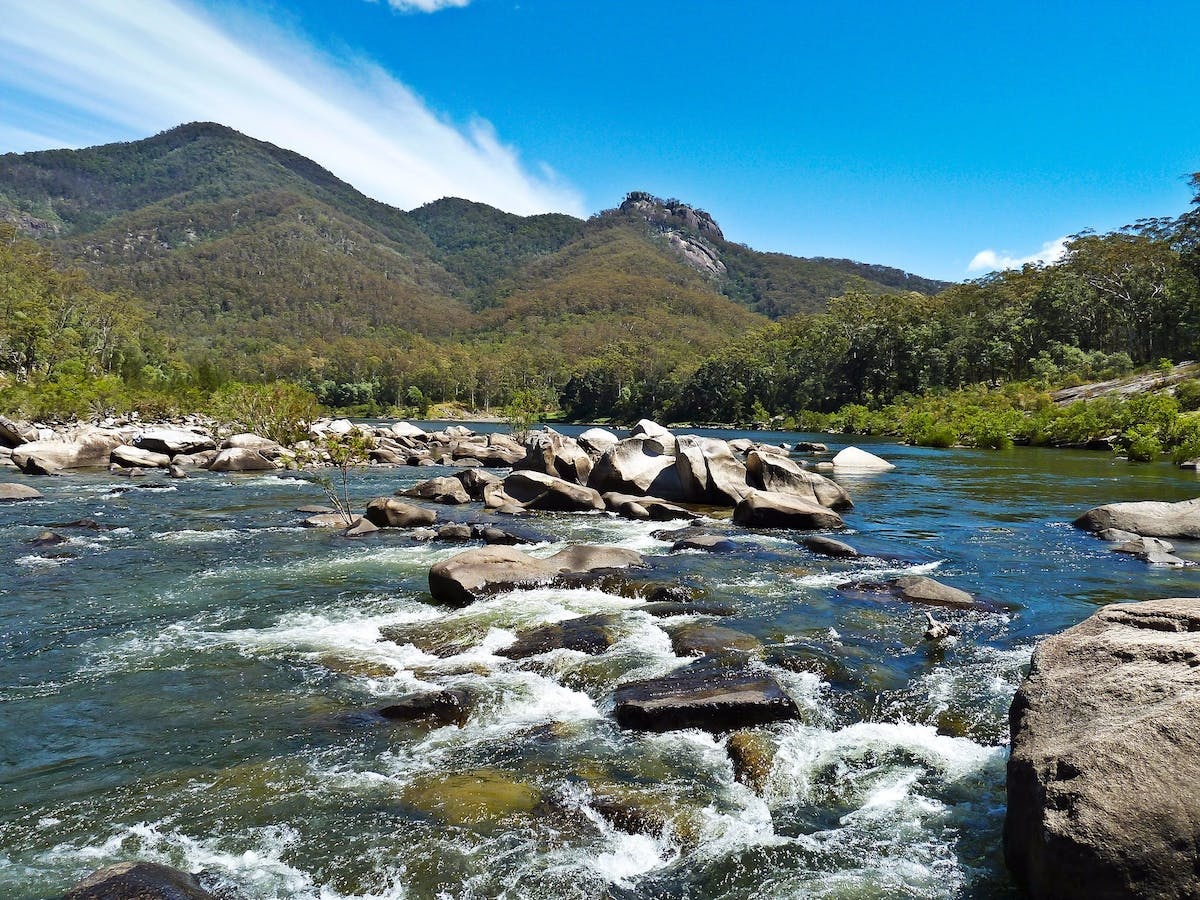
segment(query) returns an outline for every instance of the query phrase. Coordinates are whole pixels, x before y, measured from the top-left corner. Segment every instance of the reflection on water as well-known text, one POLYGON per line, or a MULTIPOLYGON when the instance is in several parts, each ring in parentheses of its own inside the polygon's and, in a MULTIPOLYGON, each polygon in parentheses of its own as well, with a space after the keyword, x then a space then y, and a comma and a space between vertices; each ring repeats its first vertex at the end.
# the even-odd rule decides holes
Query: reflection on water
MULTIPOLYGON (((650 557, 652 580, 680 583, 735 611, 719 624, 750 633, 766 645, 762 659, 798 703, 801 719, 762 729, 756 739, 772 760, 757 791, 735 778, 725 739, 696 732, 647 735, 620 732, 610 718, 613 687, 679 667, 668 632, 712 617, 651 618, 630 598, 596 589, 514 591, 457 611, 432 606, 425 589, 428 567, 462 549, 385 532, 357 542, 299 526, 295 506, 321 500, 319 488, 291 476, 197 476, 160 491, 94 473, 39 482, 44 501, 0 507, 0 896, 51 897, 87 871, 121 858, 149 858, 212 874, 255 898, 1010 897, 999 853, 1008 704, 1038 637, 1080 621, 1100 603, 1196 593, 1195 572, 1147 567, 1068 525, 1087 507, 1117 500, 1180 499, 1200 494, 1194 474, 1069 451, 938 451, 862 441, 898 467, 890 473, 841 479, 855 500, 846 539, 871 556, 848 561, 817 558, 787 533, 738 532, 732 553, 671 553, 652 525, 605 516, 547 515, 527 523, 550 539, 532 550, 540 556, 581 541, 627 546, 650 557), (990 602, 987 610, 942 613, 962 634, 938 649, 923 643, 923 611, 885 598, 837 593, 838 583, 927 571, 990 602), (594 612, 617 617, 616 642, 599 657, 561 650, 515 663, 497 654, 524 628, 594 612), (473 701, 461 727, 389 723, 370 713, 392 699, 431 687, 464 689, 473 701), (106 529, 61 529, 65 544, 32 547, 43 526, 86 518, 106 529)), ((389 493, 442 470, 380 470, 358 473, 351 488, 361 500, 389 493)), ((1180 553, 1200 559, 1200 546, 1180 545, 1180 553)), ((799 435, 748 435, 793 442, 799 435)))

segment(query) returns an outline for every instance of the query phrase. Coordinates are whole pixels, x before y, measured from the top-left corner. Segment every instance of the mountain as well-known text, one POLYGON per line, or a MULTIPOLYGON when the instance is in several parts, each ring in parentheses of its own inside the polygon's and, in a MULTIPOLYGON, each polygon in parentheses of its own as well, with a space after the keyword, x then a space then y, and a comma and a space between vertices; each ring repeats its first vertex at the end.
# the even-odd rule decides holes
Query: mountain
POLYGON ((596 360, 636 357, 643 378, 703 355, 765 319, 821 310, 829 298, 853 288, 872 294, 898 289, 934 292, 946 285, 892 269, 843 260, 803 259, 729 243, 709 214, 685 204, 639 192, 586 221, 558 214, 522 217, 466 200, 446 198, 406 212, 368 198, 309 159, 214 123, 192 123, 143 140, 96 147, 0 155, 0 219, 43 241, 65 262, 86 270, 99 288, 139 296, 165 346, 189 359, 216 359, 238 371, 340 380, 393 376, 412 379, 415 365, 443 382, 460 377, 463 349, 524 365, 543 382, 561 382, 596 360))

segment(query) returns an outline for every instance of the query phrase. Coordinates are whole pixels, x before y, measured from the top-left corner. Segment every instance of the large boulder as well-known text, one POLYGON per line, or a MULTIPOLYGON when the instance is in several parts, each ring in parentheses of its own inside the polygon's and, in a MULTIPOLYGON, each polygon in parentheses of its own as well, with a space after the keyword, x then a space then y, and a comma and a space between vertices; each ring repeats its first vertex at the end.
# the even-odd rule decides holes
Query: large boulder
POLYGON ((845 527, 842 517, 834 511, 790 494, 754 490, 734 508, 733 519, 735 523, 752 527, 772 527, 808 530, 839 529, 845 527))
POLYGON ((614 692, 615 714, 618 724, 624 728, 660 732, 691 728, 698 728, 719 733, 798 717, 798 707, 769 672, 743 663, 732 664, 722 659, 703 658, 660 678, 625 683, 614 692))
POLYGON ((528 470, 553 476, 580 485, 586 485, 593 466, 592 457, 574 440, 551 429, 529 433, 524 446, 524 457, 513 467, 519 470, 528 470))
POLYGON ((148 428, 140 433, 133 441, 133 446, 139 449, 173 457, 179 455, 189 455, 209 450, 216 449, 216 444, 210 435, 189 430, 172 428, 148 428))
POLYGON ((400 421, 392 424, 387 430, 396 437, 422 441, 428 440, 428 434, 422 429, 406 421, 400 421))
POLYGON ((1200 497, 1189 500, 1176 502, 1149 501, 1117 503, 1100 506, 1089 510, 1074 521, 1075 526, 1089 531, 1098 532, 1108 529, 1117 529, 1148 537, 1200 539, 1200 497))
POLYGON ((88 427, 84 427, 67 439, 55 439, 32 441, 14 448, 12 458, 15 464, 27 474, 49 474, 68 469, 98 467, 107 466, 112 449, 124 443, 123 437, 118 431, 88 427))
POLYGON ((208 465, 208 469, 213 472, 248 472, 273 470, 277 468, 276 462, 258 450, 246 447, 232 447, 220 451, 217 455, 208 465))
POLYGON ((1008 768, 1008 804, 1004 832, 1005 858, 1017 882, 1034 898, 1113 900, 1120 898, 1197 898, 1200 854, 1200 665, 1200 597, 1109 605, 1065 633, 1044 640, 1034 654, 1030 674, 1015 696, 1010 712, 1011 752, 1008 768))
POLYGON ((668 429, 649 419, 641 419, 633 427, 630 432, 630 437, 641 437, 645 439, 661 453, 674 456, 676 436, 668 429))
POLYGON ((675 456, 663 453, 659 443, 643 437, 632 437, 620 441, 604 452, 596 462, 589 478, 588 485, 602 493, 611 491, 636 495, 652 495, 670 499, 683 499, 683 493, 675 467, 675 456))
POLYGON ((409 489, 397 492, 399 495, 429 500, 433 502, 448 504, 464 504, 470 502, 471 498, 460 480, 454 477, 444 476, 427 480, 409 489))
POLYGON ((879 472, 892 470, 896 466, 875 455, 856 447, 850 446, 840 451, 833 457, 832 462, 834 469, 850 472, 879 472))
POLYGON ((572 512, 598 511, 605 509, 604 501, 597 490, 554 476, 535 471, 518 470, 511 473, 504 479, 503 488, 504 494, 526 508, 549 511, 572 512))
POLYGON ((835 510, 851 509, 853 504, 847 492, 835 482, 819 474, 807 471, 785 456, 755 449, 749 452, 746 461, 747 470, 756 487, 772 492, 791 494, 835 510))
POLYGON ((171 459, 169 455, 131 446, 121 445, 116 447, 111 451, 110 460, 114 464, 125 467, 165 468, 171 465, 171 459))
MULTIPOLYGON (((747 466, 735 454, 727 442, 719 439, 687 435, 679 438, 677 442, 681 455, 694 449, 698 449, 704 463, 705 482, 701 496, 696 497, 695 502, 706 502, 724 506, 734 506, 752 492, 747 466)), ((693 472, 695 467, 688 467, 693 472)))
POLYGON ((72 887, 62 896, 62 900, 217 900, 217 896, 204 889, 195 875, 161 864, 146 862, 124 862, 100 869, 72 887))
POLYGON ((27 423, 17 422, 0 416, 0 446, 12 448, 38 439, 37 430, 27 423))
POLYGON ((254 433, 244 432, 231 435, 221 443, 220 449, 246 449, 255 450, 267 455, 279 454, 283 448, 278 442, 254 433))
POLYGON ((437 520, 437 514, 432 510, 406 503, 393 497, 378 497, 368 502, 364 514, 365 518, 377 527, 412 528, 432 525, 437 520))
POLYGON ((563 575, 580 574, 601 569, 624 568, 643 564, 643 558, 635 552, 621 548, 580 545, 569 547, 545 559, 531 556, 510 546, 490 545, 468 550, 433 565, 429 573, 430 592, 436 601, 458 606, 465 606, 482 597, 508 589, 550 584, 563 575))
POLYGON ((43 497, 42 493, 34 488, 24 484, 8 482, 2 482, 0 486, 0 502, 15 502, 39 499, 43 497))

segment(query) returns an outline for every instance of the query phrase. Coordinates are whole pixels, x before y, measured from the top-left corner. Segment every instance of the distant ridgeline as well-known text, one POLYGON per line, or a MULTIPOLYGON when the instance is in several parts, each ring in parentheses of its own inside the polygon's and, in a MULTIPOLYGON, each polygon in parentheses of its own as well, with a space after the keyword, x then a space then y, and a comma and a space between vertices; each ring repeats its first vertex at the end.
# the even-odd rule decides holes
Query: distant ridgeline
POLYGON ((134 143, 0 156, 0 222, 46 247, 59 269, 78 268, 84 276, 54 276, 33 250, 9 251, 6 264, 58 280, 44 290, 25 290, 21 318, 0 310, 0 377, 47 382, 98 374, 87 353, 72 351, 82 331, 105 346, 104 374, 127 381, 204 390, 225 380, 289 379, 308 386, 328 405, 380 412, 413 396, 481 408, 534 392, 574 417, 664 415, 736 421, 849 402, 880 403, 898 392, 1025 376, 1034 364, 1070 368, 1078 353, 1128 354, 1132 363, 1196 351, 1195 230, 1188 217, 1131 233, 1080 237, 1066 263, 953 286, 878 265, 759 252, 728 241, 709 213, 640 191, 586 221, 559 214, 520 216, 452 197, 406 212, 370 199, 309 159, 216 124, 195 122, 134 143), (120 300, 119 326, 71 325, 73 284, 120 300))

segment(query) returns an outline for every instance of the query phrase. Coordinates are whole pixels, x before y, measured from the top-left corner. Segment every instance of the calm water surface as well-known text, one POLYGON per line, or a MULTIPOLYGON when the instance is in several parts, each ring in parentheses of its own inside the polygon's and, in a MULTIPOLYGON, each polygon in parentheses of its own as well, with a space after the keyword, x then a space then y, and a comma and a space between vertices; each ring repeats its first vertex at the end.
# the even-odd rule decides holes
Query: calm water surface
MULTIPOLYGON (((1134 466, 1102 454, 1022 449, 1005 452, 927 450, 859 441, 897 464, 893 473, 839 478, 857 503, 847 517, 849 543, 902 560, 831 561, 812 556, 787 532, 737 532, 732 555, 674 554, 650 533, 661 526, 601 516, 543 516, 523 522, 547 536, 537 555, 583 540, 631 547, 651 558, 654 578, 693 586, 738 610, 720 624, 753 633, 767 645, 766 662, 799 704, 803 718, 764 730, 776 758, 762 795, 736 782, 723 741, 698 731, 646 736, 617 730, 609 716, 614 685, 677 668, 667 630, 689 619, 654 619, 633 608, 637 601, 596 590, 518 590, 457 611, 432 606, 425 587, 429 565, 462 549, 385 532, 357 541, 298 527, 297 505, 323 501, 319 488, 293 475, 200 475, 178 482, 84 474, 36 481, 46 500, 0 507, 0 897, 49 898, 101 864, 143 857, 209 873, 252 898, 762 898, 1012 897, 1000 856, 1007 707, 1038 638, 1076 623, 1105 602, 1200 594, 1198 571, 1149 568, 1068 525, 1084 509, 1107 501, 1198 497, 1200 480, 1167 464, 1134 466), (845 580, 925 571, 994 603, 993 612, 946 613, 963 635, 941 650, 922 643, 923 611, 900 603, 845 599, 834 588, 845 580), (522 628, 599 610, 621 616, 621 639, 598 658, 563 650, 517 663, 495 655, 522 628), (475 701, 464 727, 396 726, 369 714, 395 697, 430 687, 463 687, 475 701), (462 653, 442 658, 379 638, 381 627, 414 625, 462 641, 462 653), (46 526, 87 517, 111 530, 58 529, 69 542, 44 548, 28 543, 46 526), (593 811, 598 799, 640 811, 640 827, 621 830, 593 811)), ((426 468, 363 470, 351 486, 360 502, 444 472, 426 468)), ((443 518, 469 519, 478 509, 442 509, 443 518)), ((1200 561, 1200 545, 1179 544, 1180 554, 1200 561)), ((749 435, 793 442, 800 434, 749 435)))

